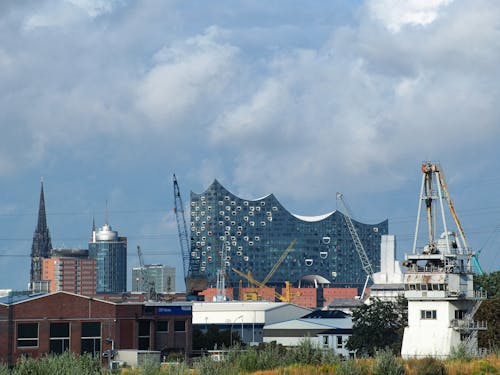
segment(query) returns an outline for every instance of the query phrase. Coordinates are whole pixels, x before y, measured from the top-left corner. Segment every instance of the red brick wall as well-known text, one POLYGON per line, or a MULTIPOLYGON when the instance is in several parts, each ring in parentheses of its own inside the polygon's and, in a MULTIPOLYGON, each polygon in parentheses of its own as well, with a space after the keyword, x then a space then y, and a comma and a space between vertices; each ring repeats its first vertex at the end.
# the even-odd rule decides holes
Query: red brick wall
POLYGON ((333 299, 338 298, 350 298, 354 299, 357 295, 358 293, 357 288, 327 288, 323 289, 323 294, 325 306, 329 304, 333 299))
MULTIPOLYGON (((13 312, 12 358, 15 362, 22 354, 37 357, 49 352, 50 344, 50 322, 70 322, 70 350, 77 353, 81 352, 81 323, 86 321, 101 322, 101 350, 111 349, 111 344, 106 344, 104 340, 108 337, 113 338, 116 349, 136 349, 138 344, 138 320, 146 319, 151 321, 151 330, 150 349, 155 350, 163 349, 155 347, 155 323, 156 319, 169 320, 171 328, 168 333, 168 348, 186 348, 189 353, 192 347, 191 337, 192 333, 191 319, 193 315, 155 315, 156 307, 148 305, 148 310, 143 310, 143 304, 115 304, 62 292, 46 295, 26 301, 10 305, 13 312), (38 323, 38 348, 17 348, 17 323, 38 323), (174 332, 174 320, 186 320, 186 332, 174 332)), ((6 364, 8 357, 8 310, 6 306, 0 305, 0 360, 6 364)))

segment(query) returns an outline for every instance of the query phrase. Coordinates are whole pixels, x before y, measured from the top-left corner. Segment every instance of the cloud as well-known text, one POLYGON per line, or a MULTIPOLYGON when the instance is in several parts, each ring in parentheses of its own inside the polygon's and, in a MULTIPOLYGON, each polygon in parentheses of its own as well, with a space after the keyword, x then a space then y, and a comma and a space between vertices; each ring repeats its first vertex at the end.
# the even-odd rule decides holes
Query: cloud
POLYGON ((418 0, 370 0, 368 3, 368 8, 374 18, 378 20, 392 32, 397 33, 406 25, 417 26, 427 26, 436 20, 439 16, 439 11, 454 0, 428 0, 424 1, 418 0))
POLYGON ((137 90, 137 106, 155 125, 170 127, 189 118, 195 112, 209 108, 214 99, 224 94, 224 90, 230 83, 235 70, 234 63, 239 49, 218 40, 223 36, 224 32, 216 27, 210 27, 202 34, 173 44, 165 47, 154 55, 154 64, 139 84, 137 90))

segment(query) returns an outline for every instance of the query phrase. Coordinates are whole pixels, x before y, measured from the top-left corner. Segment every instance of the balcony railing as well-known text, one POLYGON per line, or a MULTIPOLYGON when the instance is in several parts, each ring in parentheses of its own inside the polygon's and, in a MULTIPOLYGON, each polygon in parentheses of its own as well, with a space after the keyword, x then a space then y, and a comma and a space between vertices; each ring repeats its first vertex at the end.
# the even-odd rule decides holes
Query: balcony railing
POLYGON ((483 321, 464 320, 460 319, 455 319, 451 321, 451 327, 456 330, 459 331, 472 331, 487 330, 487 322, 483 321))

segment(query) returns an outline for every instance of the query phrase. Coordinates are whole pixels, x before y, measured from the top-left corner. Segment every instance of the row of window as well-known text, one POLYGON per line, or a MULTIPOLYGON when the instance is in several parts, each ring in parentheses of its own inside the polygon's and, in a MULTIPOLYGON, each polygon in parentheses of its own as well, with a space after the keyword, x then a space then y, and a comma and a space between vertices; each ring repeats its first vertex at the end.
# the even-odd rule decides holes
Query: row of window
POLYGON ((426 291, 443 291, 447 290, 447 284, 442 283, 438 284, 431 283, 425 284, 415 283, 417 284, 405 284, 404 286, 405 290, 414 290, 421 291, 419 290, 426 291))
MULTIPOLYGON (((81 354, 87 353, 94 354, 101 352, 101 322, 81 322, 81 354)), ((51 353, 60 354, 69 349, 70 337, 70 323, 64 322, 50 323, 49 336, 51 353)), ((17 323, 17 348, 31 348, 39 346, 39 323, 17 323)), ((139 349, 149 346, 150 324, 149 320, 139 321, 138 331, 139 343, 139 349)), ((156 332, 161 333, 165 333, 169 331, 169 321, 161 321, 156 321, 156 332)), ((186 322, 183 320, 174 320, 174 332, 186 332, 186 322)))

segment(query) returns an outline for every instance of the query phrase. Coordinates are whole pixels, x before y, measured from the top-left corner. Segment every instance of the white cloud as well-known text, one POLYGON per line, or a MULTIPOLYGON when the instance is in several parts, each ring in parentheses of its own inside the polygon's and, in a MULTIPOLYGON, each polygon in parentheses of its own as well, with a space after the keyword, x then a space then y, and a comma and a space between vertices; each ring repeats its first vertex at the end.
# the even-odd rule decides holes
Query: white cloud
POLYGON ((430 24, 436 20, 439 16, 439 11, 454 0, 369 0, 368 7, 374 18, 380 21, 392 32, 399 32, 401 28, 407 25, 418 26, 425 26, 430 24))
POLYGON ((66 0, 67 2, 72 4, 86 11, 90 17, 96 17, 105 14, 111 13, 118 4, 122 2, 121 0, 66 0))
POLYGON ((137 93, 137 108, 142 111, 156 124, 169 127, 198 111, 199 107, 206 109, 213 99, 224 94, 224 90, 231 80, 235 69, 233 65, 238 51, 235 47, 218 41, 224 32, 215 27, 210 27, 201 35, 178 42, 163 48, 155 55, 155 64, 147 73, 138 86, 137 93))

